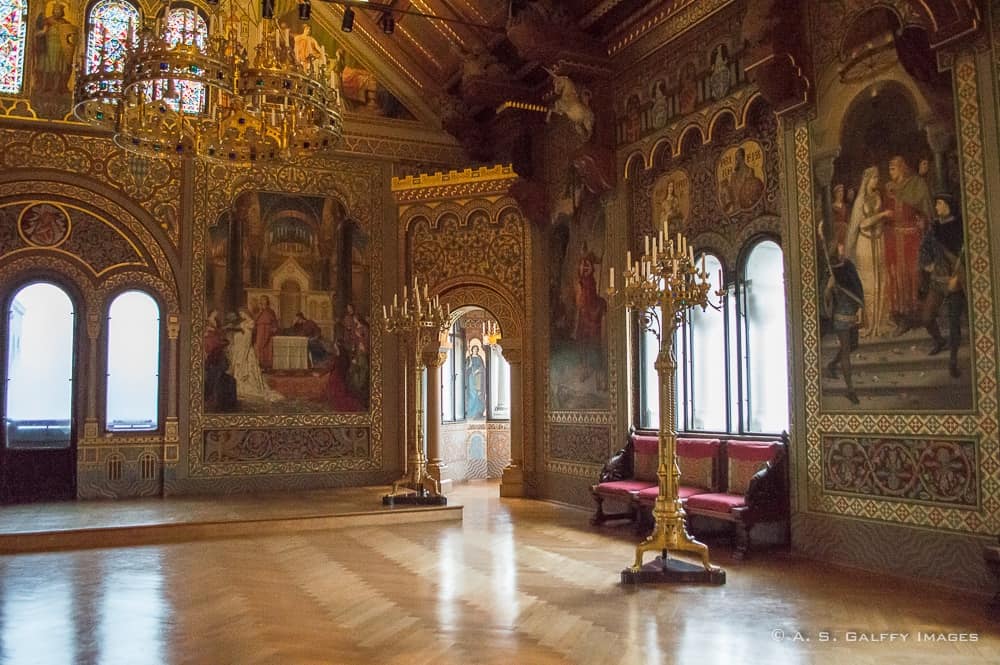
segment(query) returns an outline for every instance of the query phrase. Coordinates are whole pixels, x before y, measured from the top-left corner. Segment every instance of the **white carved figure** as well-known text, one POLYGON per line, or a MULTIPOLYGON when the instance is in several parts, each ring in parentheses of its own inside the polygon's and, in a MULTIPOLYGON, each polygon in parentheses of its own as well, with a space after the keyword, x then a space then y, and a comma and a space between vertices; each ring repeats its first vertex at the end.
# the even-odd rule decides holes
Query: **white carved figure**
POLYGON ((574 125, 577 131, 585 140, 589 140, 592 134, 594 123, 594 113, 590 106, 590 92, 585 89, 581 92, 569 77, 560 75, 546 68, 553 80, 553 88, 556 98, 546 114, 547 123, 553 113, 566 116, 574 125))

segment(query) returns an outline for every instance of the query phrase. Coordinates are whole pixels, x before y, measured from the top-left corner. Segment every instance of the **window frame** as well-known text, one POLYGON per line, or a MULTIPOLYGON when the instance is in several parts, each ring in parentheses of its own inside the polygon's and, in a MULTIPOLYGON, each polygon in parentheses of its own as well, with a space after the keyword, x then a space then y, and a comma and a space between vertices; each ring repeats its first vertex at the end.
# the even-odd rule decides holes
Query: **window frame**
MULTIPOLYGON (((783 432, 751 431, 748 426, 752 397, 749 393, 749 373, 751 365, 749 345, 750 321, 747 315, 748 299, 746 272, 749 259, 758 245, 769 241, 775 244, 782 253, 783 265, 786 259, 786 250, 779 238, 771 234, 756 234, 745 241, 739 252, 735 271, 725 263, 721 252, 712 247, 703 247, 695 252, 697 261, 704 254, 714 255, 722 265, 722 288, 725 293, 721 302, 724 336, 723 348, 718 350, 723 354, 725 370, 725 399, 726 427, 725 431, 696 429, 691 426, 694 411, 691 364, 693 360, 690 320, 690 312, 686 313, 675 340, 675 357, 678 361, 676 385, 678 401, 676 431, 682 434, 759 437, 780 436, 783 432), (679 357, 679 347, 683 345, 683 357, 679 357)), ((659 423, 647 421, 642 411, 647 401, 648 381, 657 381, 654 370, 650 379, 645 361, 647 337, 640 327, 636 338, 637 352, 634 364, 637 383, 634 422, 639 423, 639 429, 647 431, 658 429, 659 423)), ((786 359, 787 343, 788 308, 786 302, 784 325, 786 332, 786 359)), ((638 324, 638 314, 634 314, 632 320, 638 324)), ((783 268, 783 284, 787 275, 783 268)), ((785 425, 786 432, 791 422, 785 425)), ((710 293, 710 299, 716 298, 710 293)))
POLYGON ((145 285, 129 285, 111 292, 108 296, 101 311, 103 325, 99 342, 101 351, 99 369, 104 380, 98 389, 100 432, 117 437, 138 436, 146 436, 163 433, 166 416, 167 387, 165 383, 167 377, 168 349, 168 341, 166 333, 166 307, 160 295, 145 285), (157 415, 156 426, 152 428, 112 428, 108 426, 108 411, 110 355, 110 321, 111 307, 118 298, 124 294, 133 291, 142 293, 151 298, 158 308, 159 360, 157 367, 157 415))

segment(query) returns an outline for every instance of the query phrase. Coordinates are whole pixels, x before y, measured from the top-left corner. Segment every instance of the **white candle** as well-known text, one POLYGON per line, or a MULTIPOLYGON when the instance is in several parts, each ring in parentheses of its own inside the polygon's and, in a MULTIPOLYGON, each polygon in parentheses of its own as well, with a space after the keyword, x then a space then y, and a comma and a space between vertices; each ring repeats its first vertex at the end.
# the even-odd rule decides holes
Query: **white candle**
POLYGON ((648 235, 644 237, 644 255, 649 255, 650 253, 650 239, 648 235))
POLYGON ((627 250, 627 263, 626 261, 627 270, 631 269, 633 261, 632 262, 632 257, 631 250, 627 250))
POLYGON ((386 306, 383 303, 383 318, 385 319, 389 319, 388 314, 386 306))
POLYGON ((424 289, 424 298, 427 299, 428 297, 428 286, 429 285, 425 284, 424 289))
POLYGON ((689 260, 693 270, 695 263, 693 251, 693 246, 688 246, 689 260))
POLYGON ((614 266, 609 267, 609 287, 613 290, 615 287, 615 275, 614 266))
POLYGON ((662 238, 669 238, 668 223, 668 219, 665 215, 663 219, 662 238))
POLYGON ((394 310, 398 308, 398 294, 394 294, 393 299, 393 308, 394 310))
POLYGON ((658 257, 657 244, 655 241, 653 244, 652 259, 653 265, 657 262, 658 257))

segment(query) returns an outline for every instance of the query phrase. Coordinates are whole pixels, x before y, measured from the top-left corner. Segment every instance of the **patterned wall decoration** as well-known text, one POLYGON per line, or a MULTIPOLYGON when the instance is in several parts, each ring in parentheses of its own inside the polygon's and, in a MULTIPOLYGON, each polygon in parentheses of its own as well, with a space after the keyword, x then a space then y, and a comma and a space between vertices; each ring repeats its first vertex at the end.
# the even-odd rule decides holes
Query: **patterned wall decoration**
POLYGON ((435 217, 416 216, 417 211, 411 208, 407 213, 413 215, 408 223, 410 253, 413 269, 431 284, 457 281, 467 277, 487 275, 506 286, 516 298, 521 299, 525 295, 524 236, 524 222, 516 208, 508 208, 498 215, 482 208, 468 211, 452 206, 441 206, 435 212, 435 217))
MULTIPOLYGON (((190 443, 188 447, 187 472, 191 478, 347 471, 376 471, 382 467, 382 332, 376 325, 370 332, 370 409, 366 412, 349 413, 241 414, 206 413, 204 398, 204 357, 197 345, 191 359, 190 443), (275 451, 266 459, 245 460, 246 452, 207 457, 209 441, 204 432, 220 430, 266 430, 268 435, 251 437, 248 451, 264 440, 275 451), (321 457, 306 459, 319 441, 338 441, 337 431, 344 428, 368 430, 367 447, 342 448, 332 444, 323 450, 321 457), (328 429, 327 435, 309 434, 319 429, 328 429), (344 456, 332 457, 331 451, 344 452, 344 456)), ((231 170, 219 165, 202 163, 197 165, 194 203, 194 226, 192 236, 192 279, 194 302, 192 321, 193 340, 203 339, 206 328, 206 293, 209 244, 208 226, 226 212, 243 192, 270 192, 288 195, 329 197, 337 201, 370 240, 369 250, 374 257, 382 252, 384 209, 381 195, 386 177, 385 168, 373 162, 333 161, 326 163, 327 170, 299 164, 248 172, 231 170)), ((379 309, 382 284, 382 265, 373 261, 368 276, 373 309, 379 309)), ((243 443, 233 443, 232 450, 239 450, 243 443)), ((236 435, 235 441, 245 441, 236 435)))
POLYGON ((669 220, 673 228, 684 231, 697 248, 707 246, 720 253, 727 266, 736 266, 743 239, 755 234, 765 233, 781 237, 779 169, 776 119, 762 98, 757 97, 747 110, 746 121, 742 128, 736 128, 734 117, 725 112, 716 122, 711 143, 690 143, 690 150, 674 157, 669 150, 658 152, 652 168, 633 175, 631 191, 632 237, 638 239, 659 227, 669 207, 667 183, 678 173, 683 173, 690 182, 686 204, 689 211, 679 227, 669 220))
POLYGON ((365 428, 296 428, 281 436, 275 436, 277 429, 247 429, 205 430, 204 435, 204 460, 209 463, 231 463, 272 462, 280 466, 283 462, 313 462, 321 460, 334 461, 351 457, 360 458, 369 457, 371 445, 369 430, 365 428))
POLYGON ((95 277, 103 277, 110 271, 115 269, 148 267, 145 258, 130 238, 114 224, 95 213, 71 204, 54 201, 18 201, 10 204, 0 203, 0 225, 4 226, 0 234, 0 257, 31 251, 45 250, 59 252, 82 260, 95 277))
POLYGON ((0 165, 5 173, 14 173, 29 165, 33 169, 48 169, 76 174, 84 174, 121 193, 142 207, 166 235, 172 244, 176 245, 180 235, 178 223, 180 208, 180 163, 168 160, 154 160, 130 155, 117 148, 109 138, 84 135, 72 135, 46 131, 36 132, 22 129, 0 128, 0 165))
POLYGON ((607 461, 608 455, 608 441, 611 435, 611 426, 577 425, 559 424, 551 423, 549 427, 549 454, 556 460, 575 460, 578 464, 601 465, 607 461))
MULTIPOLYGON (((824 466, 824 490, 830 493, 935 503, 978 508, 979 464, 977 457, 978 442, 974 440, 928 439, 901 439, 877 437, 843 437, 826 435, 822 439, 824 466)), ((943 513, 931 511, 929 518, 934 526, 939 526, 943 519, 943 513)))
MULTIPOLYGON (((974 53, 960 50, 941 61, 952 73, 956 103, 957 140, 966 228, 966 259, 970 268, 968 287, 970 347, 976 351, 970 365, 973 384, 973 407, 970 413, 955 413, 882 411, 867 413, 826 412, 822 407, 820 385, 822 368, 820 361, 819 297, 815 288, 802 288, 802 312, 806 454, 806 500, 809 511, 985 535, 1000 532, 1000 446, 998 442, 996 329, 992 313, 994 300, 984 180, 982 112, 974 53), (978 509, 956 506, 954 500, 931 499, 921 504, 894 497, 847 496, 827 491, 826 479, 837 477, 824 448, 825 438, 868 437, 873 431, 913 451, 930 441, 943 440, 972 442, 978 466, 978 509)), ((813 182, 814 145, 808 123, 799 120, 794 129, 794 171, 797 184, 797 221, 800 239, 798 258, 802 285, 816 284, 821 267, 817 259, 816 223, 821 217, 813 182)), ((921 459, 918 475, 936 473, 937 457, 933 456, 921 459)), ((868 4, 854 1, 855 15, 838 14, 835 24, 845 25, 868 4)))

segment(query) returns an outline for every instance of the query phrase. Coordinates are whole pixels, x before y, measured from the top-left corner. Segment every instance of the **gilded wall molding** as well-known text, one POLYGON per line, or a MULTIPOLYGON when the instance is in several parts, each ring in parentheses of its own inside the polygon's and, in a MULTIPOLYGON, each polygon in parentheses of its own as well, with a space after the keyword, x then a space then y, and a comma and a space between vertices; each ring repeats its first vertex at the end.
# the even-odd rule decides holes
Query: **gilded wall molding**
POLYGON ((490 167, 469 168, 461 171, 438 172, 392 179, 392 189, 402 211, 406 210, 409 204, 417 202, 427 202, 441 200, 470 200, 478 197, 499 196, 507 193, 512 183, 518 176, 510 164, 490 167))

